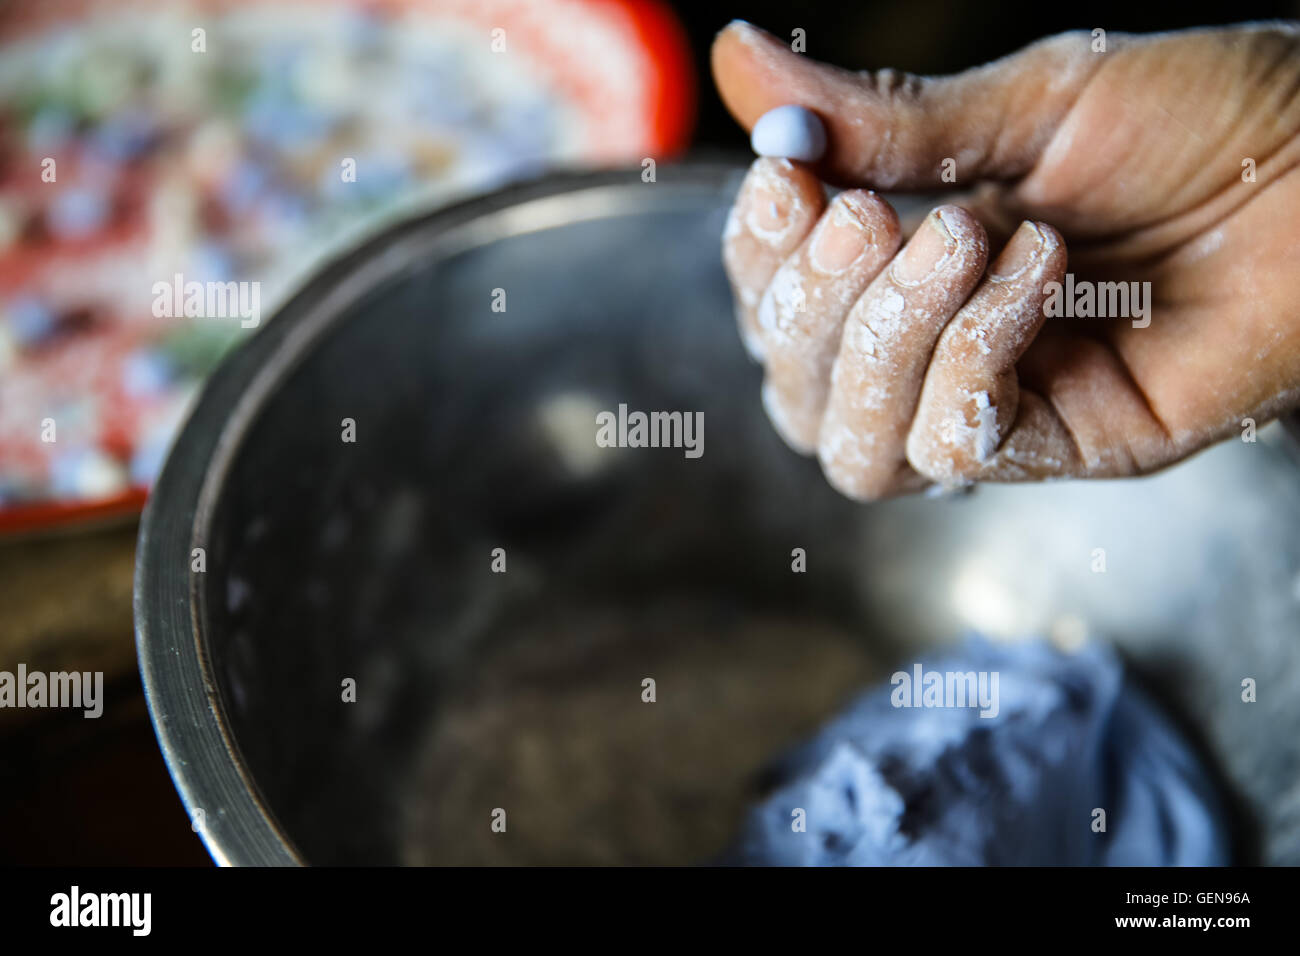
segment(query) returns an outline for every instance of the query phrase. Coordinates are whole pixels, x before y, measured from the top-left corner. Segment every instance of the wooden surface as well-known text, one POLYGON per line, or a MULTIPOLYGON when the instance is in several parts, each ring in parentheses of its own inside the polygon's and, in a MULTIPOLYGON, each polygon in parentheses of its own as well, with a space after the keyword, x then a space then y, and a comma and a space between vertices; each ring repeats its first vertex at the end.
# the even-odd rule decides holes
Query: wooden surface
POLYGON ((81 710, 0 708, 0 862, 42 864, 210 865, 211 861, 194 832, 168 774, 150 725, 136 666, 131 601, 136 524, 120 522, 93 530, 0 540, 0 670, 14 673, 21 662, 31 671, 103 671, 104 711, 99 718, 87 719, 81 710))

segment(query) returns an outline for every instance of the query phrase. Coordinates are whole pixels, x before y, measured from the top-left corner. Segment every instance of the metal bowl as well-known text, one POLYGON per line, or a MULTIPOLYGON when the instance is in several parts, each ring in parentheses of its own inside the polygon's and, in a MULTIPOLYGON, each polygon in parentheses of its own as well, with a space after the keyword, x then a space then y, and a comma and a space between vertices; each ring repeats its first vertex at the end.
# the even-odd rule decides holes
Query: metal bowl
POLYGON ((1237 803, 1241 859, 1300 864, 1300 536, 1300 480, 1277 427, 1253 443, 1230 441, 1152 479, 982 487, 965 496, 855 505, 830 490, 814 464, 787 451, 762 417, 759 375, 739 344, 717 246, 737 170, 692 164, 660 168, 657 183, 643 183, 639 171, 556 177, 424 216, 392 230, 329 266, 212 376, 156 485, 141 530, 134 601, 141 668, 159 741, 196 828, 219 863, 686 863, 711 860, 730 840, 771 756, 810 731, 862 686, 971 627, 1002 639, 1043 633, 1066 645, 1091 637, 1113 641, 1203 745, 1237 803), (619 407, 704 413, 704 455, 689 459, 680 448, 597 448, 594 414, 619 407), (792 549, 806 549, 807 572, 792 573, 792 549), (1258 702, 1242 701, 1243 679, 1258 682, 1258 702), (343 442, 343 419, 355 421, 355 442, 343 442), (506 571, 493 571, 494 549, 504 549, 506 571))

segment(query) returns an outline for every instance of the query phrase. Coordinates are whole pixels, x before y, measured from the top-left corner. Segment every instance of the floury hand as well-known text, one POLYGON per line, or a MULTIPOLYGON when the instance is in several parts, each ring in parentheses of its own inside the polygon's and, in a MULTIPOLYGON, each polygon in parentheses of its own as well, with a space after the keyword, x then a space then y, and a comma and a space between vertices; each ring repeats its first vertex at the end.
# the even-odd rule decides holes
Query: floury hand
POLYGON ((767 371, 763 402, 782 437, 798 451, 818 456, 831 483, 851 497, 866 500, 943 484, 1135 475, 1158 469, 1300 405, 1300 96, 1300 40, 1294 26, 1270 24, 1139 37, 1077 33, 1049 38, 993 64, 950 77, 918 78, 892 72, 858 73, 818 64, 749 24, 736 23, 721 32, 712 50, 715 79, 723 100, 746 130, 775 108, 793 103, 814 112, 825 125, 826 152, 814 165, 767 157, 756 161, 737 198, 722 245, 746 344, 767 371), (963 190, 909 232, 873 189, 963 190), (848 187, 828 205, 821 180, 848 187))

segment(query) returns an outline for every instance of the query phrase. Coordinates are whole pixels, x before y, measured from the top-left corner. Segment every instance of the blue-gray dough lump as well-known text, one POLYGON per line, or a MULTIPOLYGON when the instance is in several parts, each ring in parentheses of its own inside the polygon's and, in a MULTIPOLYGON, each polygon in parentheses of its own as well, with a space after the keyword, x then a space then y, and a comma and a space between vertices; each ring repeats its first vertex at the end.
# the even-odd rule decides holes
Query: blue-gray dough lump
POLYGON ((1152 700, 1128 677, 1118 656, 1104 644, 1092 643, 1076 653, 1065 654, 1040 641, 998 646, 973 636, 955 653, 923 663, 924 671, 998 673, 996 717, 980 717, 980 707, 895 707, 899 683, 870 691, 774 767, 775 788, 751 812, 726 862, 753 865, 1225 865, 1231 860, 1225 806, 1199 756, 1152 700), (805 831, 797 832, 798 810, 803 810, 805 831), (1103 832, 1096 810, 1105 811, 1103 832))

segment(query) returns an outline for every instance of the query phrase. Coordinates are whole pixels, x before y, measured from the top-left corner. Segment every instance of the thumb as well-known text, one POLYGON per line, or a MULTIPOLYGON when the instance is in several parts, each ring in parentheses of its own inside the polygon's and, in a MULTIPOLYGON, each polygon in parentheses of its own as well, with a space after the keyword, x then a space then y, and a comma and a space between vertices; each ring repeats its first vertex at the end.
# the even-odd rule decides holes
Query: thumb
MULTIPOLYGON (((1105 56, 1092 53, 1090 33, 1080 31, 1053 36, 993 63, 948 77, 919 77, 888 70, 855 72, 816 62, 793 51, 785 42, 743 21, 735 21, 720 32, 712 47, 712 67, 716 85, 727 108, 747 131, 767 111, 783 104, 799 104, 819 115, 827 129, 827 153, 816 166, 825 179, 844 185, 913 189, 943 187, 954 180, 942 178, 946 158, 955 161, 955 179, 965 187, 980 179, 1012 179, 1028 174, 1105 56)), ((1107 36, 1112 49, 1119 37, 1107 36)))

